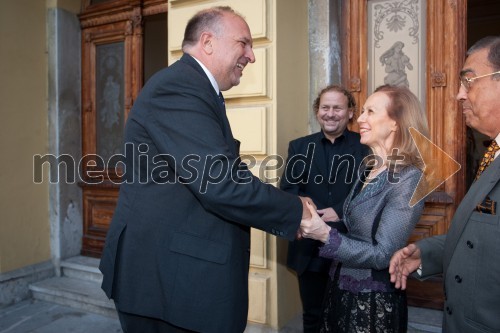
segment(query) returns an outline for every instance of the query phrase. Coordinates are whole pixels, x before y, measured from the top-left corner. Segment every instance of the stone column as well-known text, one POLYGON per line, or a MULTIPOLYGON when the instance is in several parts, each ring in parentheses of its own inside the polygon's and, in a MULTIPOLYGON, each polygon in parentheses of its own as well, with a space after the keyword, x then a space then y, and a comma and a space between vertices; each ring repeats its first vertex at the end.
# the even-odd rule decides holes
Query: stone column
MULTIPOLYGON (((81 35, 79 21, 76 15, 60 8, 49 8, 47 12, 48 85, 49 154, 59 157, 69 155, 73 165, 66 164, 66 172, 59 173, 59 180, 49 187, 49 211, 51 235, 51 257, 56 270, 56 275, 60 275, 60 260, 80 254, 82 234, 81 190, 78 185, 79 177, 78 167, 81 156, 81 35)), ((51 173, 55 174, 64 169, 64 165, 51 165, 51 173)))
POLYGON ((310 102, 309 129, 311 133, 319 131, 320 128, 312 111, 312 103, 321 89, 330 84, 341 84, 341 66, 340 27, 340 22, 341 0, 309 0, 309 54, 310 62, 309 66, 310 80, 310 102))

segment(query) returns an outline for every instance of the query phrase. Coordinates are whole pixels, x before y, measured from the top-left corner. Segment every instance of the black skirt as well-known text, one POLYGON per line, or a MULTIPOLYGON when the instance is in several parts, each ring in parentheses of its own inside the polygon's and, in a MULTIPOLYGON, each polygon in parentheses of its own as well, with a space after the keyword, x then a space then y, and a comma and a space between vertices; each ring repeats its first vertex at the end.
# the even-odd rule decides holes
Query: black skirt
POLYGON ((407 331, 408 317, 407 301, 406 292, 401 290, 395 290, 392 292, 363 292, 355 293, 338 288, 338 281, 334 280, 330 280, 328 290, 324 300, 322 321, 320 327, 319 333, 333 332, 338 333, 403 333, 407 331))

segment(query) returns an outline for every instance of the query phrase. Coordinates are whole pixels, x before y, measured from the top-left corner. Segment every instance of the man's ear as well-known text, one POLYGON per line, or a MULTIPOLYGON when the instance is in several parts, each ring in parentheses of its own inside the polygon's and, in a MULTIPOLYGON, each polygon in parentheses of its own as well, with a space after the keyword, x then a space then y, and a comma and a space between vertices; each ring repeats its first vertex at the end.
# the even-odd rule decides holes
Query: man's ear
POLYGON ((212 54, 213 52, 213 45, 212 45, 214 37, 210 32, 203 32, 200 37, 200 38, 199 42, 203 51, 207 54, 212 54))

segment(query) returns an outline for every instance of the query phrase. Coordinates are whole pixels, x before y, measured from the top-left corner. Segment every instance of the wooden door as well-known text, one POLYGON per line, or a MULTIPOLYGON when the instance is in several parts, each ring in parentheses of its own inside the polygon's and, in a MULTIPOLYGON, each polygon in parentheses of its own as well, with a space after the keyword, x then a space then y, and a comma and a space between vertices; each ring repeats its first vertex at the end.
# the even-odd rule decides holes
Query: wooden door
MULTIPOLYGON (((119 186, 122 181, 123 162, 128 153, 124 151, 123 138, 125 122, 135 99, 143 85, 144 75, 144 27, 146 18, 167 13, 167 0, 84 0, 82 12, 80 18, 82 29, 82 160, 80 167, 82 175, 80 185, 83 191, 83 227, 82 254, 100 257, 106 235, 117 202, 119 186)), ((167 27, 165 18, 165 37, 167 27)), ((167 56, 165 51, 165 66, 167 56)))
POLYGON ((111 218, 119 187, 121 165, 115 157, 123 155, 122 146, 124 124, 131 107, 132 95, 132 65, 134 61, 134 56, 132 52, 132 40, 129 21, 121 21, 87 28, 83 30, 82 61, 82 142, 83 162, 81 166, 82 180, 84 216, 82 247, 82 253, 88 255, 99 255, 111 218))
MULTIPOLYGON (((412 242, 425 237, 446 233, 454 212, 465 192, 465 174, 464 169, 466 158, 465 133, 466 129, 459 105, 455 99, 460 83, 458 74, 463 63, 466 49, 466 18, 467 4, 466 0, 445 1, 423 0, 347 0, 343 2, 342 15, 342 50, 343 84, 353 92, 360 106, 369 94, 369 79, 376 64, 370 61, 368 48, 374 45, 373 40, 377 41, 379 31, 370 27, 379 24, 385 24, 392 31, 411 25, 419 28, 426 42, 422 44, 424 57, 421 78, 418 82, 430 125, 430 139, 437 145, 462 165, 462 169, 456 174, 445 182, 433 193, 427 197, 424 212, 410 240, 412 242), (423 19, 418 23, 412 11, 423 10, 423 19), (373 15, 369 16, 369 6, 371 6, 373 15)), ((419 306, 441 309, 443 304, 443 291, 441 279, 432 279, 425 282, 410 280, 408 290, 409 304, 419 306)))

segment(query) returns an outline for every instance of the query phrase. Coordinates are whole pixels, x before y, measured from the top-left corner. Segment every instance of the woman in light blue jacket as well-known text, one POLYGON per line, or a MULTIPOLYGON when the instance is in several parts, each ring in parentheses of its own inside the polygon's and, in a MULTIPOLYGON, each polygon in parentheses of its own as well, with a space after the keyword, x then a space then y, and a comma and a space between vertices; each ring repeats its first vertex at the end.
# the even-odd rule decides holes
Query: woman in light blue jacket
MULTIPOLYGON (((423 174, 423 163, 409 131, 411 126, 427 137, 428 130, 427 120, 417 97, 406 88, 385 85, 380 87, 366 100, 358 120, 361 138, 361 143, 368 145, 373 152, 366 160, 359 177, 346 200, 344 207, 344 223, 349 231, 343 235, 334 229, 330 229, 325 243, 320 250, 320 255, 334 260, 330 273, 331 280, 329 290, 325 296, 323 320, 320 332, 407 332, 407 304, 405 292, 394 288, 390 281, 388 270, 390 258, 395 251, 405 245, 419 219, 424 207, 423 199, 410 206, 411 199, 423 174)), ((309 207, 316 219, 320 219, 312 207, 309 207)))

